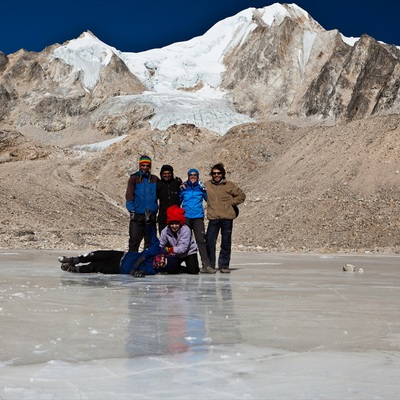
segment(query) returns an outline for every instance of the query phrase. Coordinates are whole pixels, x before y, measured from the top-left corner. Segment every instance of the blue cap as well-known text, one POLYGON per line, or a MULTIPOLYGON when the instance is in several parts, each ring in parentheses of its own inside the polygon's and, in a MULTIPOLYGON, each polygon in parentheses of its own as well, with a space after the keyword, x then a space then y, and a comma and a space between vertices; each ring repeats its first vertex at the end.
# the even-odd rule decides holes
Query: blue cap
POLYGON ((197 175, 198 177, 199 175, 199 171, 196 169, 193 168, 188 171, 188 177, 190 174, 194 174, 193 173, 197 175))

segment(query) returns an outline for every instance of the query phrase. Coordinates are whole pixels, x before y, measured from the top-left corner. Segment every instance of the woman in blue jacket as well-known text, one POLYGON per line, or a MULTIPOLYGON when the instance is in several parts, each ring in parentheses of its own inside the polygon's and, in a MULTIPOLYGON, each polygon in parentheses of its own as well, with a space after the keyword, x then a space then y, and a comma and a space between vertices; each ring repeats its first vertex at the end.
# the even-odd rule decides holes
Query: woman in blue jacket
POLYGON ((207 201, 207 193, 205 187, 199 178, 199 171, 196 169, 190 169, 188 172, 188 180, 183 183, 181 187, 180 196, 182 207, 185 211, 185 224, 193 231, 199 251, 202 264, 201 273, 216 273, 215 269, 211 267, 206 247, 203 201, 207 201))

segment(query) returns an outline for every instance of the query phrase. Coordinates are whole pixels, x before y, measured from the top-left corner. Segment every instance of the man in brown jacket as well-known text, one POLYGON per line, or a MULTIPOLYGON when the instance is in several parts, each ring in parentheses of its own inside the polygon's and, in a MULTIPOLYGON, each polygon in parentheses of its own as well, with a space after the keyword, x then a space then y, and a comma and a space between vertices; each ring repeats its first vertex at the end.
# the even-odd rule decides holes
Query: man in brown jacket
POLYGON ((206 236, 207 246, 207 250, 210 261, 211 267, 215 268, 216 260, 216 243, 220 231, 221 233, 221 247, 218 262, 218 266, 221 273, 230 273, 229 267, 231 255, 231 251, 233 220, 238 216, 238 205, 244 202, 246 195, 241 189, 232 182, 226 180, 226 173, 223 163, 218 163, 212 167, 210 174, 212 179, 205 183, 207 191, 207 217, 209 221, 206 236))

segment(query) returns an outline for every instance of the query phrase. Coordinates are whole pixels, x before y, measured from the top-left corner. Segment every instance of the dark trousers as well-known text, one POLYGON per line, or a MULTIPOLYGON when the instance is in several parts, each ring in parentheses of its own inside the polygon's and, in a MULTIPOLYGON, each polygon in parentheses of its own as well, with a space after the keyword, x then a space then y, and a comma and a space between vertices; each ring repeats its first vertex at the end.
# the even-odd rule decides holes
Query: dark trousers
POLYGON ((199 265, 197 256, 197 252, 196 254, 189 255, 183 258, 177 258, 181 271, 182 272, 190 274, 198 274, 199 272, 199 265), (184 267, 180 264, 185 263, 185 267, 184 267))
POLYGON ((231 255, 232 235, 233 225, 233 220, 229 219, 218 219, 216 220, 209 220, 206 237, 206 244, 211 267, 215 268, 216 264, 216 245, 218 236, 221 231, 221 247, 218 262, 218 268, 229 268, 230 261, 231 255))
POLYGON ((206 244, 205 227, 204 223, 204 219, 200 218, 191 218, 193 219, 186 218, 185 223, 189 228, 193 231, 196 243, 198 247, 199 252, 203 268, 210 266, 210 261, 208 255, 206 244))
POLYGON ((122 258, 125 253, 121 251, 111 250, 98 250, 82 255, 78 256, 79 264, 83 263, 86 265, 79 266, 79 272, 84 273, 92 273, 115 274, 119 274, 120 268, 120 263, 122 258))
MULTIPOLYGON (((129 229, 129 251, 138 252, 141 241, 144 239, 144 250, 150 246, 150 238, 147 232, 146 226, 145 215, 135 215, 135 220, 130 220, 129 229)), ((155 216, 151 221, 150 224, 154 226, 154 230, 156 227, 155 216)))

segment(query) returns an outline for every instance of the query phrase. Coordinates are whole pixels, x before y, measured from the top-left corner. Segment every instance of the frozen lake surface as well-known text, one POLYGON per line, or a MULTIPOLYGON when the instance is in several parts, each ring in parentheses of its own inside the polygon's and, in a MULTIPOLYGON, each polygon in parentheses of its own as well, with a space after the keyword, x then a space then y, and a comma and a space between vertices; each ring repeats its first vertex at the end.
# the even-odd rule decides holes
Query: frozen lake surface
POLYGON ((392 400, 400 398, 400 257, 371 255, 297 255, 258 253, 233 253, 232 274, 198 275, 162 275, 134 278, 128 275, 73 274, 61 271, 56 251, 22 251, 0 250, 0 337, 0 400, 163 399, 244 399, 305 399, 379 399, 392 400), (344 272, 342 268, 348 262, 356 267, 356 272, 344 272))

